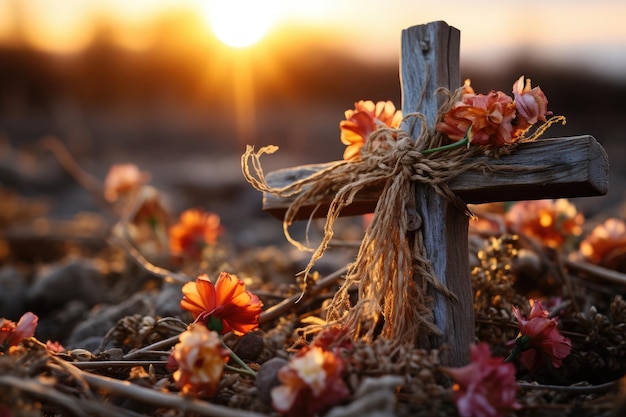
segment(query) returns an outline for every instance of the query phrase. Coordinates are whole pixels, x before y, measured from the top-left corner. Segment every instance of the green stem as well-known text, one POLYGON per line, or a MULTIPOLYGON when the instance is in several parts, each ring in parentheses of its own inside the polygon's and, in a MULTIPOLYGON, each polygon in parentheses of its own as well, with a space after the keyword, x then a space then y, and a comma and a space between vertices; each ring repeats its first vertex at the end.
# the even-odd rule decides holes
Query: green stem
POLYGON ((256 378, 256 372, 247 367, 249 369, 244 369, 226 364, 225 363, 224 368, 225 369, 229 371, 239 373, 245 375, 252 376, 250 377, 256 378))
POLYGON ((256 372, 250 368, 247 364, 226 345, 223 340, 220 339, 223 347, 229 352, 231 358, 239 365, 244 369, 232 367, 228 365, 225 365, 226 369, 228 369, 255 377, 256 377, 256 372))
POLYGON ((440 151, 451 149, 462 146, 463 145, 468 144, 469 140, 467 132, 466 134, 460 141, 439 147, 435 148, 427 149, 420 152, 423 154, 428 154, 440 151))

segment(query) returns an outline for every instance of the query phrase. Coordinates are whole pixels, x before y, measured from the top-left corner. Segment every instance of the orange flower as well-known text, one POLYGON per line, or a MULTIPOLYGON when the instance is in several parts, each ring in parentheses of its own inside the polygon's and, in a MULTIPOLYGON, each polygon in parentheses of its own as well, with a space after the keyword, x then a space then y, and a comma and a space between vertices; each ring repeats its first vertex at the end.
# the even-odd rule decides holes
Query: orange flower
POLYGON ((224 365, 228 358, 229 354, 222 346, 219 337, 216 332, 208 330, 206 326, 199 324, 192 324, 187 331, 180 334, 179 343, 175 345, 168 361, 168 368, 177 370, 172 374, 175 383, 182 393, 194 396, 213 396, 216 392, 223 373, 224 365))
POLYGON ((187 282, 182 289, 184 296, 180 304, 182 309, 190 311, 193 315, 196 322, 205 322, 209 328, 224 334, 232 330, 237 335, 242 335, 258 328, 258 320, 263 305, 259 298, 245 289, 245 284, 237 276, 222 272, 219 276, 214 286, 206 274, 199 275, 195 282, 187 282))
POLYGON ((505 215, 505 219, 507 226, 516 232, 538 240, 548 247, 557 248, 562 246, 570 238, 581 234, 584 221, 582 213, 577 212, 576 207, 566 199, 552 200, 521 201, 514 204, 505 215))
POLYGON ((533 372, 544 366, 546 356, 555 368, 560 367, 564 358, 568 356, 571 350, 571 341, 560 333, 557 328, 557 319, 553 318, 549 319, 549 312, 545 310, 540 302, 535 300, 530 314, 528 320, 524 319, 517 308, 512 307, 514 313, 517 318, 520 329, 520 334, 514 342, 515 344, 510 357, 514 357, 521 352, 520 360, 522 364, 532 372, 533 372))
POLYGON ((198 209, 190 209, 183 212, 180 216, 179 222, 170 228, 170 250, 175 255, 186 254, 193 258, 200 258, 204 246, 215 244, 218 238, 223 232, 223 228, 220 223, 220 219, 217 214, 204 212, 198 209))
POLYGON ((580 251, 587 261, 602 266, 624 272, 626 272, 626 223, 622 220, 614 218, 609 218, 604 223, 597 226, 591 232, 580 244, 580 251))
POLYGON ((296 356, 291 359, 287 365, 278 371, 278 378, 282 384, 273 388, 271 392, 272 404, 277 411, 289 417, 298 417, 302 416, 311 417, 322 413, 342 401, 349 396, 349 391, 341 377, 344 366, 343 360, 337 355, 319 346, 313 346, 309 348, 303 348, 296 356))
POLYGON ((523 130, 539 121, 546 121, 546 115, 548 114, 547 107, 548 102, 546 97, 543 92, 539 87, 531 88, 531 79, 526 79, 525 84, 523 75, 513 84, 514 103, 518 113, 516 129, 523 130))
POLYGON ((469 365, 459 368, 444 368, 444 371, 454 379, 456 383, 453 387, 453 395, 460 417, 498 417, 522 407, 516 400, 517 386, 515 375, 515 368, 512 364, 504 363, 504 358, 492 358, 488 344, 484 343, 470 345, 471 361, 469 365))
POLYGON ((38 323, 38 316, 31 312, 26 312, 20 319, 17 324, 10 320, 4 318, 0 319, 0 346, 5 345, 8 347, 16 346, 23 340, 33 336, 38 323))
POLYGON ((362 100, 355 103, 355 110, 345 110, 346 120, 340 121, 341 137, 342 144, 348 145, 343 155, 345 160, 358 160, 360 157, 360 150, 371 134, 380 125, 393 128, 398 128, 402 119, 402 113, 400 110, 396 111, 395 105, 390 101, 379 101, 375 105, 373 101, 364 101, 362 100))
POLYGON ((451 109, 444 115, 443 120, 436 125, 437 131, 445 134, 453 141, 458 141, 465 137, 468 130, 471 126, 469 137, 472 144, 481 145, 487 145, 499 147, 511 144, 514 140, 512 123, 516 114, 512 98, 500 91, 491 91, 488 95, 475 94, 470 85, 470 81, 466 80, 464 93, 461 100, 455 103, 451 109))
POLYGON ((121 197, 123 197, 136 190, 145 183, 149 181, 150 174, 139 170, 137 166, 133 164, 118 164, 111 167, 105 179, 104 187, 105 199, 111 202, 115 201, 121 197))

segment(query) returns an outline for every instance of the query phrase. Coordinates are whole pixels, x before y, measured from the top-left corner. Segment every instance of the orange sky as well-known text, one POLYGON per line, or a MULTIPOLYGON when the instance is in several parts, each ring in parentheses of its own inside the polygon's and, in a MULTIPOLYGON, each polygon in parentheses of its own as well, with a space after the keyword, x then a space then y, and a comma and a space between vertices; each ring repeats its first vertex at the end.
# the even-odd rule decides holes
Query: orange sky
MULTIPOLYGON (((626 3, 622 0, 597 0, 593 1, 571 0, 527 0, 523 2, 482 0, 467 2, 456 0, 441 0, 437 2, 413 0, 393 0, 386 2, 370 0, 274 0, 280 2, 275 19, 275 28, 286 25, 333 34, 333 41, 336 47, 352 51, 369 59, 397 59, 399 46, 400 31, 409 26, 436 20, 444 20, 462 31, 462 60, 474 62, 485 61, 496 63, 512 54, 526 53, 544 59, 588 68, 613 76, 626 78, 626 25, 622 22, 626 12, 626 3)), ((32 43, 43 49, 67 52, 77 51, 89 42, 94 20, 104 16, 116 22, 116 33, 121 42, 130 47, 141 48, 150 44, 150 22, 159 14, 174 9, 187 9, 204 16, 209 31, 208 0, 1 0, 0 5, 0 40, 5 39, 19 27, 32 43), (15 16, 22 16, 17 24, 15 16)))

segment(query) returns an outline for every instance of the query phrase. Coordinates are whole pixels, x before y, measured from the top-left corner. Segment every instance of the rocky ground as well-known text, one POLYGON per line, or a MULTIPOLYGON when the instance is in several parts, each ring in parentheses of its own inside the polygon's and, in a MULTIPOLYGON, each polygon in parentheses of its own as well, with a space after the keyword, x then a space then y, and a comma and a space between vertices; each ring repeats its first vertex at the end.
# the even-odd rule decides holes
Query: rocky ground
MULTIPOLYGON (((32 311, 40 318, 35 336, 40 342, 57 341, 66 349, 54 355, 33 341, 24 342, 21 352, 0 355, 0 414, 14 416, 83 415, 212 415, 272 415, 266 394, 251 377, 228 373, 215 397, 193 400, 180 396, 165 365, 169 350, 192 317, 180 309, 181 282, 167 277, 166 269, 189 281, 203 271, 214 277, 223 269, 241 276, 269 309, 300 293, 294 276, 305 267, 309 255, 296 250, 284 240, 280 222, 261 210, 261 197, 242 177, 238 153, 221 151, 212 153, 170 151, 165 147, 115 152, 116 147, 105 147, 101 155, 69 149, 78 166, 36 141, 25 145, 5 140, 0 153, 0 316, 17 321, 24 312, 32 311), (159 190, 174 219, 184 209, 196 206, 219 214, 225 231, 218 244, 205 251, 201 263, 182 263, 171 258, 163 248, 140 247, 140 257, 123 241, 111 239, 112 231, 121 218, 103 201, 100 187, 110 165, 128 161, 151 173, 150 183, 159 190), (119 381, 133 381, 130 387, 119 381)), ((471 236, 470 254, 475 288, 481 288, 475 300, 477 338, 490 344, 493 351, 506 356, 506 343, 518 334, 509 306, 535 296, 552 300, 564 332, 573 340, 573 354, 558 368, 532 374, 518 367, 520 415, 619 416, 624 396, 617 383, 626 372, 626 345, 624 335, 626 303, 615 295, 625 293, 625 270, 587 267, 587 263, 565 262, 574 245, 561 253, 534 243, 527 235, 511 242, 509 230, 475 232, 471 236), (501 281, 486 278, 493 264, 511 272, 501 281)), ((351 394, 350 400, 327 415, 456 415, 437 352, 426 352, 404 347, 393 351, 382 342, 358 344, 346 355, 346 378, 351 394), (381 392, 377 402, 372 402, 371 392, 381 392)), ((254 341, 229 340, 255 371, 274 358, 285 359, 300 342, 295 331, 311 316, 323 315, 324 302, 338 286, 334 283, 300 304, 288 304, 278 315, 265 315, 254 341)), ((585 234, 608 217, 624 218, 624 148, 617 140, 605 144, 612 163, 608 196, 573 200, 586 219, 585 234)), ((337 246, 315 266, 321 279, 335 275, 352 259, 363 232, 362 218, 347 218, 337 224, 337 246)), ((292 153, 287 143, 278 154, 266 159, 267 170, 324 160, 329 155, 292 153)), ((306 226, 303 222, 293 228, 296 238, 304 239, 306 226)), ((310 235, 314 243, 320 240, 320 225, 313 225, 310 235)))

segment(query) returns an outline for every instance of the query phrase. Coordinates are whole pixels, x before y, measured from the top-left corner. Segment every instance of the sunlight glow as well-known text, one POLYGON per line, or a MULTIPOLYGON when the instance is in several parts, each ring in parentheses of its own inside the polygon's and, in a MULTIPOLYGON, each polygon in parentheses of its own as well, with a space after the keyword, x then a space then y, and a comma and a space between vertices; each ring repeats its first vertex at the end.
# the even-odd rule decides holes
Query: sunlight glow
POLYGON ((273 1, 267 0, 262 1, 254 0, 216 0, 209 3, 206 9, 211 26, 217 37, 224 43, 232 47, 241 48, 253 45, 261 39, 276 21, 279 17, 281 2, 274 0, 273 1))

